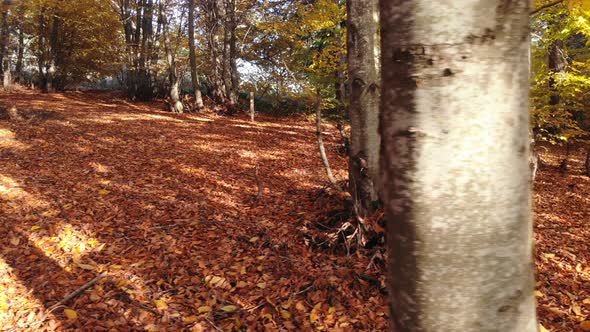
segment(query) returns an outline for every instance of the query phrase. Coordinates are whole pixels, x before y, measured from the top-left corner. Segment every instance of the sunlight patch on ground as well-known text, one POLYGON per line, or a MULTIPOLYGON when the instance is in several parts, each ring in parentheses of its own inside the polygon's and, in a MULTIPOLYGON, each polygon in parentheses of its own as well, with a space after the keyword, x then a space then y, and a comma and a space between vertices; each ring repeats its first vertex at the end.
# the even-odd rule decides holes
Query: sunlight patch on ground
POLYGON ((309 181, 308 179, 313 179, 314 175, 312 171, 304 168, 294 168, 289 170, 281 172, 278 174, 290 180, 300 188, 312 188, 317 187, 318 183, 309 181))
POLYGON ((109 166, 107 166, 97 162, 91 162, 90 165, 95 172, 100 173, 107 173, 112 172, 112 168, 109 166))
POLYGON ((95 238, 87 235, 82 231, 69 224, 63 224, 54 236, 43 236, 33 232, 29 236, 29 241, 33 244, 49 258, 55 261, 60 267, 69 272, 74 268, 81 268, 85 270, 93 270, 97 269, 97 264, 84 256, 91 252, 101 252, 106 244, 100 242, 95 238))
POLYGON ((29 316, 31 321, 36 319, 35 311, 37 311, 43 304, 29 292, 28 288, 16 277, 16 274, 10 266, 4 259, 0 257, 0 322, 4 322, 2 328, 10 329, 7 325, 13 323, 21 326, 27 322, 17 321, 22 317, 22 313, 12 310, 12 308, 17 308, 21 311, 24 310, 30 313, 29 316))
POLYGON ((129 114, 122 115, 116 114, 104 115, 107 119, 119 121, 127 121, 150 120, 154 120, 172 122, 182 123, 183 120, 161 115, 151 114, 139 114, 135 115, 129 114))
POLYGON ((188 116, 189 119, 202 122, 214 122, 214 120, 213 119, 205 118, 197 116, 188 116))
POLYGON ((48 203, 45 201, 35 197, 24 190, 21 185, 11 178, 0 174, 0 199, 7 200, 6 204, 18 211, 31 207, 32 208, 38 208, 47 207, 48 203))
POLYGON ((256 126, 240 124, 233 124, 235 125, 231 125, 234 127, 250 129, 257 129, 257 127, 256 126))
POLYGON ((27 149, 30 147, 26 144, 24 144, 17 140, 15 134, 11 131, 7 129, 0 128, 0 148, 9 148, 21 150, 27 149))
POLYGON ((100 124, 112 124, 114 123, 113 119, 105 118, 91 118, 89 119, 83 120, 83 122, 95 123, 100 124))
POLYGON ((252 159, 256 158, 256 153, 253 152, 249 150, 237 150, 236 153, 240 158, 245 158, 252 159))

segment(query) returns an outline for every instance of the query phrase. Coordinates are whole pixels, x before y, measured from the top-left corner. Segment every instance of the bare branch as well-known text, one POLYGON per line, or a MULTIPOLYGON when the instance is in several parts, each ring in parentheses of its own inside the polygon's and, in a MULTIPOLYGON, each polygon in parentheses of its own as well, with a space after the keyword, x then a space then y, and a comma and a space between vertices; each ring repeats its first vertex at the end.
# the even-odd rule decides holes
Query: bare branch
POLYGON ((552 2, 551 2, 541 6, 537 8, 530 12, 530 16, 536 15, 538 13, 543 10, 554 6, 560 4, 564 2, 564 0, 557 0, 552 2))

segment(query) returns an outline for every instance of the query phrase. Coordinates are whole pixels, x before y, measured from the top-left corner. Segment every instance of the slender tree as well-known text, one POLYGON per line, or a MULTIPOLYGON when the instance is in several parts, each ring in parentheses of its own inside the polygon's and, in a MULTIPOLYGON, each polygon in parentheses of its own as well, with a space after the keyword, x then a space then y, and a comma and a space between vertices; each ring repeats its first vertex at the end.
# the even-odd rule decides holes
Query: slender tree
POLYGON ((163 3, 160 3, 160 20, 162 23, 163 34, 165 47, 166 57, 168 68, 169 84, 170 108, 172 112, 181 113, 184 111, 184 107, 180 99, 180 84, 181 78, 178 72, 175 51, 172 46, 166 9, 163 3))
POLYGON ((380 54, 379 31, 379 0, 349 0, 347 4, 348 30, 347 44, 348 52, 348 65, 350 85, 350 102, 349 111, 351 122, 351 137, 349 175, 351 194, 354 199, 357 212, 361 219, 366 217, 373 212, 378 200, 377 187, 379 167, 379 149, 380 139, 378 131, 380 98, 380 54))
POLYGON ((381 124, 381 173, 383 184, 382 195, 386 211, 389 258, 387 265, 391 290, 390 294, 392 329, 398 332, 435 331, 491 331, 532 332, 538 329, 535 317, 530 186, 528 163, 528 92, 529 0, 449 0, 445 2, 392 0, 381 0, 383 78, 381 124))
POLYGON ((189 49, 189 55, 190 67, 192 83, 194 91, 195 103, 195 108, 200 111, 204 106, 203 104, 202 93, 200 89, 200 82, 197 69, 196 51, 195 38, 195 0, 188 0, 188 27, 189 49))

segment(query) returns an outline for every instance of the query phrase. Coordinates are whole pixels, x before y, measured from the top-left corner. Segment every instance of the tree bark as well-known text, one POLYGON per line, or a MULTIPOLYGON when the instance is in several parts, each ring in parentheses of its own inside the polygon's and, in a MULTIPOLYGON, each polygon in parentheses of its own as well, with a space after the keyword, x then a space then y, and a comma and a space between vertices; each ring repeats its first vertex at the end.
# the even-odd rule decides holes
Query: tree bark
POLYGON ((171 111, 178 113, 183 113, 184 109, 183 105, 180 98, 180 91, 179 89, 180 79, 178 75, 175 57, 173 53, 170 36, 168 22, 165 12, 162 5, 160 7, 160 17, 162 24, 166 56, 167 61, 169 69, 170 91, 169 89, 170 101, 170 105, 171 111))
POLYGON ((445 2, 392 0, 381 0, 383 72, 381 127, 381 163, 382 197, 386 212, 389 257, 387 264, 390 287, 391 329, 397 332, 448 331, 477 331, 536 332, 538 328, 535 315, 532 245, 531 201, 529 172, 528 111, 529 72, 527 63, 529 11, 529 0, 450 0, 445 2))
POLYGON ((590 148, 588 148, 587 153, 585 164, 586 174, 589 178, 590 176, 590 148))
POLYGON ((189 49, 189 57, 191 74, 191 78, 194 91, 195 102, 195 106, 196 110, 200 110, 204 107, 203 103, 202 94, 200 88, 200 82, 197 69, 196 53, 195 38, 195 25, 194 27, 195 19, 194 13, 195 11, 195 0, 188 0, 188 27, 189 49))
POLYGON ((557 86, 557 77, 565 72, 567 65, 567 57, 562 40, 555 40, 552 44, 549 51, 548 63, 549 73, 550 71, 549 86, 551 93, 549 105, 555 106, 559 105, 561 100, 557 86))
POLYGON ((219 11, 219 7, 218 0, 203 0, 203 7, 207 20, 207 40, 210 57, 211 74, 210 74, 209 79, 211 86, 213 98, 217 103, 225 104, 226 100, 225 88, 222 75, 222 59, 220 59, 218 47, 219 43, 219 22, 220 18, 219 11))
POLYGON ((255 102, 254 93, 252 90, 250 93, 250 116, 251 122, 254 122, 255 120, 255 102))
POLYGON ((232 93, 229 97, 233 99, 232 104, 237 105, 239 96, 239 82, 240 78, 237 66, 237 59, 238 55, 236 31, 237 27, 236 8, 236 0, 228 0, 228 17, 230 24, 230 39, 229 43, 230 51, 229 53, 230 59, 231 79, 232 93))
POLYGON ((338 184, 336 179, 333 174, 325 149, 322 136, 321 116, 321 108, 322 98, 319 88, 317 92, 316 109, 316 128, 317 140, 321 159, 326 171, 327 176, 329 181, 333 188, 337 189, 338 191, 342 190, 338 184))
POLYGON ((223 14, 221 14, 223 21, 223 53, 222 62, 223 66, 221 71, 223 79, 223 84, 225 87, 225 93, 227 96, 227 106, 229 111, 232 113, 237 102, 233 84, 232 83, 233 71, 232 60, 232 48, 231 44, 232 40, 232 0, 224 0, 222 8, 223 10, 223 14))
POLYGON ((11 81, 10 77, 9 52, 10 29, 8 21, 9 12, 9 8, 4 8, 3 11, 1 21, 1 27, 2 29, 0 37, 0 69, 2 74, 3 80, 3 88, 9 88, 11 81))
POLYGON ((57 67, 56 62, 59 55, 58 46, 59 29, 60 24, 59 21, 59 17, 54 11, 53 16, 52 25, 49 43, 50 49, 49 56, 49 60, 45 64, 45 75, 43 88, 43 92, 47 93, 54 92, 55 88, 55 76, 57 71, 57 67))
POLYGON ((23 25, 19 26, 18 35, 18 42, 17 59, 15 67, 15 81, 19 83, 23 83, 23 62, 25 45, 24 42, 24 30, 22 26, 23 25))
POLYGON ((379 17, 379 0, 349 0, 347 4, 348 16, 348 34, 347 39, 349 78, 350 82, 350 104, 349 111, 351 122, 351 138, 349 172, 350 191, 359 217, 364 218, 372 214, 378 202, 379 154, 380 137, 379 132, 380 83, 381 79, 380 66, 379 17))

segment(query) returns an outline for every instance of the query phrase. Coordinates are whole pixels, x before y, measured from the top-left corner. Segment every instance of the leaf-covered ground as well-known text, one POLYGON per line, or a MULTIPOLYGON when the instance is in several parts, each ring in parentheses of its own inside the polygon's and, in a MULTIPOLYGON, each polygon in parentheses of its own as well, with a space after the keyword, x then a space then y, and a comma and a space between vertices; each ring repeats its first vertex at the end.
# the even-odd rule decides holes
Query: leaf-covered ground
MULTIPOLYGON (((388 316, 380 272, 368 270, 369 260, 361 255, 332 254, 309 244, 309 235, 330 211, 339 209, 337 202, 324 192, 325 178, 315 143, 314 124, 302 118, 278 119, 263 117, 253 125, 244 116, 176 115, 161 111, 163 105, 131 104, 110 94, 72 92, 47 95, 23 92, 0 96, 0 104, 17 106, 21 119, 0 118, 0 331, 161 331, 302 330, 363 331, 384 330, 388 316), (106 276, 62 306, 54 305, 104 271, 106 276), (264 188, 260 201, 256 200, 260 188, 264 188)), ((326 135, 330 157, 341 180, 345 178, 346 160, 335 152, 340 138, 329 128, 326 135)))
POLYGON ((537 175, 534 200, 536 214, 535 231, 536 248, 535 253, 537 272, 537 287, 538 316, 541 323, 548 330, 557 332, 566 331, 590 331, 590 293, 590 179, 583 175, 586 150, 581 146, 572 149, 569 159, 569 166, 566 174, 560 171, 560 163, 566 155, 566 149, 540 147, 539 151, 545 164, 537 175))
MULTIPOLYGON (((349 256, 319 249, 312 237, 342 206, 324 190, 325 178, 315 143, 314 124, 303 118, 261 118, 253 125, 244 116, 222 117, 209 114, 176 115, 161 111, 162 105, 131 104, 111 94, 72 93, 45 95, 23 92, 0 96, 0 105, 16 105, 20 119, 12 119, 0 111, 0 331, 173 331, 290 330, 373 331, 386 329, 387 314, 382 273, 368 268, 370 260, 362 254, 349 256), (107 275, 60 307, 54 305, 101 273, 107 275)), ((584 149, 573 149, 569 170, 564 176, 558 169, 564 150, 540 148, 544 164, 535 183, 537 295, 540 322, 549 331, 584 331, 590 312, 590 272, 588 246, 590 235, 590 181, 582 175, 584 149)), ((339 139, 332 127, 325 132, 331 160, 339 178, 346 179, 346 160, 336 152, 339 139)))

